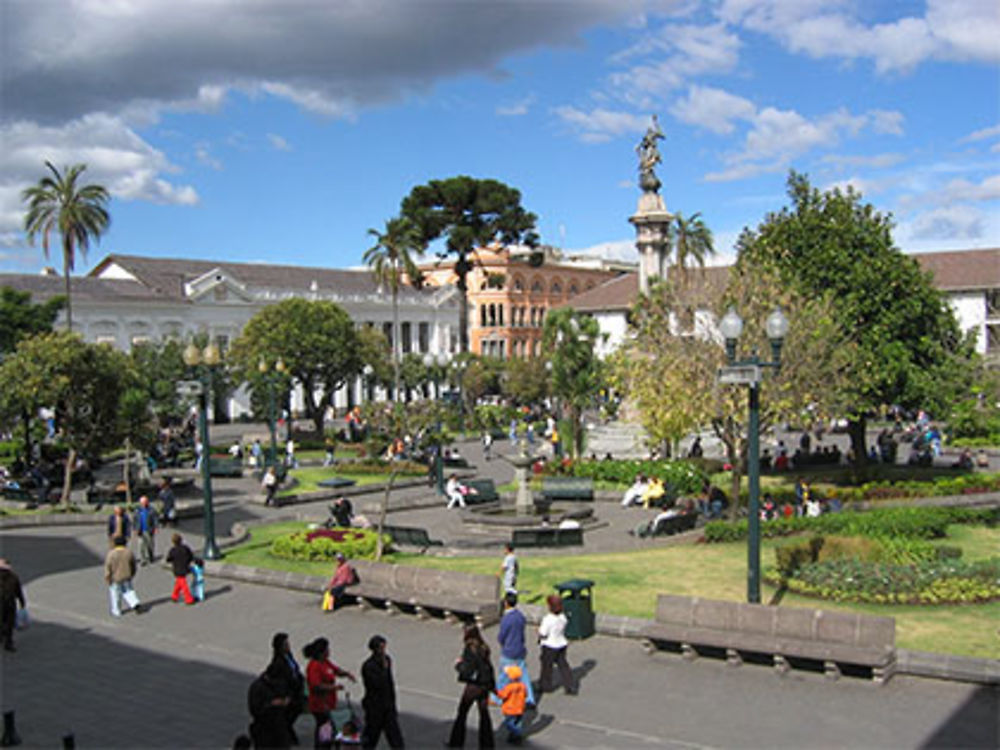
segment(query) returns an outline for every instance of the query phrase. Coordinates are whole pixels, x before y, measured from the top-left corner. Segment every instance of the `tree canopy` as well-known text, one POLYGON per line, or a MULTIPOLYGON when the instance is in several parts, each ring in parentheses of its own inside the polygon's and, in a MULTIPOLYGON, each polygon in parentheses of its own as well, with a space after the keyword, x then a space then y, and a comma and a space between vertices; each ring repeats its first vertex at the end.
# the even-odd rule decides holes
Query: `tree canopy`
POLYGON ((921 270, 916 260, 902 253, 892 242, 892 218, 875 210, 854 189, 821 191, 811 186, 806 176, 792 172, 788 180, 788 194, 792 204, 768 215, 756 230, 745 230, 738 243, 738 268, 774 267, 784 283, 788 283, 808 298, 830 293, 835 301, 834 316, 852 345, 841 401, 847 405, 852 443, 859 461, 865 460, 864 429, 866 415, 889 403, 939 411, 965 388, 971 345, 961 334, 956 319, 943 294, 934 287, 930 275, 921 270))
POLYGON ((335 393, 350 378, 359 375, 363 366, 359 337, 351 318, 340 306, 328 301, 314 301, 292 298, 264 308, 249 321, 227 355, 236 379, 249 383, 252 390, 263 386, 263 379, 257 370, 260 360, 272 365, 279 357, 285 364, 287 376, 301 385, 307 417, 313 420, 318 430, 322 432, 325 413, 331 405, 335 393))
POLYGON ((51 331, 56 318, 65 301, 63 297, 55 297, 41 304, 32 304, 30 293, 17 290, 10 287, 1 287, 0 292, 0 354, 13 352, 18 342, 27 337, 51 331))
POLYGON ((401 203, 401 216, 416 227, 424 245, 445 238, 446 255, 455 255, 454 269, 460 294, 460 352, 468 352, 468 318, 467 275, 473 268, 471 255, 476 249, 498 241, 506 245, 517 244, 536 246, 538 239, 535 229, 536 216, 522 208, 520 191, 492 179, 478 179, 467 176, 458 176, 442 180, 433 180, 425 185, 415 187, 401 203))

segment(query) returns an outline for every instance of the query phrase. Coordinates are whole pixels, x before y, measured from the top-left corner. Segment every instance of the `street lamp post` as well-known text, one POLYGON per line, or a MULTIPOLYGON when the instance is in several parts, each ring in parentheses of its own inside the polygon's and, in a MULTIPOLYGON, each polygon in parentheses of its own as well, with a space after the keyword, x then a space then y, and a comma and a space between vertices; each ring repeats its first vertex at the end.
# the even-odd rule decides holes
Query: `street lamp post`
POLYGON ((362 373, 363 377, 362 384, 362 401, 373 401, 373 394, 371 390, 371 379, 374 372, 374 369, 371 364, 366 364, 363 368, 362 373))
POLYGON ((257 369, 267 379, 268 392, 269 414, 270 444, 269 465, 277 467, 276 409, 275 398, 275 380, 283 374, 286 368, 280 356, 273 366, 269 367, 266 361, 262 357, 257 369))
POLYGON ((219 364, 221 357, 218 347, 212 342, 202 351, 192 342, 183 352, 183 360, 188 367, 194 368, 201 364, 205 365, 201 378, 201 387, 199 397, 199 437, 202 444, 202 455, 201 468, 203 488, 204 518, 204 531, 205 541, 203 557, 209 560, 215 560, 221 558, 221 553, 217 545, 215 537, 213 498, 211 482, 211 455, 207 414, 208 400, 211 389, 211 370, 219 364))
POLYGON ((743 328, 743 322, 734 309, 730 308, 720 321, 720 331, 725 339, 726 355, 728 366, 720 369, 719 382, 725 384, 747 384, 749 393, 748 460, 749 502, 748 513, 748 549, 747 598, 750 603, 760 603, 760 524, 759 501, 760 490, 759 425, 761 368, 779 369, 781 365, 781 348, 789 327, 789 322, 779 307, 768 316, 765 327, 771 345, 772 361, 761 361, 755 349, 747 359, 736 361, 736 345, 743 328))
MULTIPOLYGON (((438 435, 438 443, 435 455, 435 470, 436 488, 439 495, 445 495, 443 464, 443 458, 442 423, 439 416, 436 427, 438 435)), ((435 356, 428 352, 423 356, 423 361, 428 370, 436 364, 440 369, 446 367, 450 359, 447 353, 441 352, 435 356)), ((440 381, 435 370, 432 376, 437 397, 440 401, 440 381)))
POLYGON ((464 436, 465 430, 465 417, 464 384, 464 374, 468 364, 468 360, 459 360, 454 363, 457 373, 458 396, 460 413, 460 431, 464 436))

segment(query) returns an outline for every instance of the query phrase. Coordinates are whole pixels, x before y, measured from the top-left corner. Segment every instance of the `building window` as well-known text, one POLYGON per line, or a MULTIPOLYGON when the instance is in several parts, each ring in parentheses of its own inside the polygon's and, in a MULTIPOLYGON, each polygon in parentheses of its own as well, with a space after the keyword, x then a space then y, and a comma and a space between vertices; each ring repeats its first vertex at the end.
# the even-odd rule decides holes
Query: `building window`
POLYGON ((502 327, 504 326, 504 305, 498 305, 498 325, 502 327))
POLYGON ((562 291, 562 287, 559 281, 553 281, 549 291, 553 295, 561 295, 562 291))
POLYGON ((544 285, 540 279, 536 279, 532 282, 531 291, 533 293, 544 293, 544 285))
POLYGON ((513 288, 514 292, 521 293, 524 291, 524 280, 520 277, 515 277, 513 283, 513 288))
POLYGON ((402 351, 405 355, 412 351, 412 330, 411 323, 407 322, 403 322, 401 325, 401 331, 402 351))
POLYGON ((1000 317, 1000 289, 992 289, 986 291, 986 314, 988 318, 1000 317))
POLYGON ((429 323, 423 322, 418 324, 418 329, 419 351, 424 352, 429 351, 429 323))
POLYGON ((382 330, 387 342, 390 351, 395 351, 395 348, 393 332, 393 326, 391 322, 386 322, 382 324, 382 330))
POLYGON ((576 296, 579 292, 579 288, 576 282, 570 283, 569 292, 570 296, 576 296))

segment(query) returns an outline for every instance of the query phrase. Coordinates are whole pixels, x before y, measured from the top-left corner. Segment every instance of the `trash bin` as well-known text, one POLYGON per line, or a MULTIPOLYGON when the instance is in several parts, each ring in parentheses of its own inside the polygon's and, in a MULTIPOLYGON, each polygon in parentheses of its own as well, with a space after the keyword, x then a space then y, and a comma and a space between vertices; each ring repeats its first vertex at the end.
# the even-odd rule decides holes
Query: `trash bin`
POLYGON ((595 631, 595 621, 592 606, 592 594, 591 590, 594 585, 594 581, 583 579, 573 579, 554 585, 563 601, 563 609, 568 621, 565 634, 568 639, 583 639, 592 636, 595 631))

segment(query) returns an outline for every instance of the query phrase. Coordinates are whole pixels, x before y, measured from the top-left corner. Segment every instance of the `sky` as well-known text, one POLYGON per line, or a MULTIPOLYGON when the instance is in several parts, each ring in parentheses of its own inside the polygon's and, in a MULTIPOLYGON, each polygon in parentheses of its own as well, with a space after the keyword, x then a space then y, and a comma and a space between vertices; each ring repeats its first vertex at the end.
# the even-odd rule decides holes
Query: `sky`
MULTIPOLYGON (((656 113, 665 134, 658 173, 668 211, 700 215, 715 235, 716 263, 731 262, 737 235, 787 204, 786 182, 790 168, 806 174, 819 189, 852 186, 896 223, 895 242, 905 252, 1000 247, 1000 4, 993 0, 116 0, 0 0, 0 271, 35 273, 47 264, 40 248, 25 240, 21 191, 45 175, 44 162, 87 165, 85 179, 110 189, 111 227, 75 269, 83 274, 109 253, 346 268, 360 266, 373 229, 382 229, 414 186, 460 174, 497 179, 521 191, 523 207, 537 215, 541 242, 572 252, 636 261, 630 217, 638 201, 636 145, 656 113)), ((50 264, 62 270, 57 242, 50 264)))

